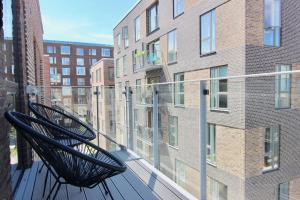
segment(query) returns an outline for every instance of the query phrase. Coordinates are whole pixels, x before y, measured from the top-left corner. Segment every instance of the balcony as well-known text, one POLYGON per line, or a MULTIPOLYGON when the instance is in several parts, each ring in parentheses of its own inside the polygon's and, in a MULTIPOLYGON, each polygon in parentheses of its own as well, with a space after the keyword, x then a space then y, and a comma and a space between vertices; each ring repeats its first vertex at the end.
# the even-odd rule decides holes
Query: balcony
POLYGON ((163 64, 162 59, 159 55, 159 53, 151 53, 147 54, 144 52, 137 52, 135 59, 134 70, 134 72, 138 72, 145 71, 145 72, 154 70, 161 69, 163 68, 163 64))
MULTIPOLYGON (((244 199, 249 195, 252 199, 275 199, 280 195, 285 195, 286 187, 289 187, 289 196, 299 200, 298 190, 300 173, 299 166, 300 155, 299 151, 300 109, 300 71, 292 71, 286 70, 274 73, 239 76, 228 76, 226 67, 213 68, 212 78, 204 78, 200 80, 186 80, 196 75, 185 72, 185 81, 134 86, 117 85, 113 88, 101 87, 97 94, 92 88, 85 88, 86 108, 80 115, 87 116, 83 119, 92 125, 98 134, 95 144, 111 152, 123 160, 128 165, 128 170, 123 174, 110 178, 109 185, 115 199, 244 199), (110 145, 105 138, 109 138, 116 144, 110 145)), ((40 164, 37 160, 31 169, 26 172, 18 191, 17 195, 28 195, 34 199, 41 199, 41 190, 44 173, 39 174, 37 170, 40 164), (24 191, 33 191, 28 193, 24 191)), ((96 197, 105 199, 104 191, 101 186, 91 190, 83 188, 83 192, 69 185, 59 191, 60 198, 79 199, 92 199, 96 197)), ((57 105, 76 112, 78 105, 72 101, 76 98, 78 88, 72 88, 71 95, 71 101, 64 101, 63 97, 59 98, 56 90, 52 90, 61 101, 56 101, 57 105)), ((199 77, 210 72, 205 71, 189 73, 199 73, 199 77)), ((276 69, 289 69, 285 66, 276 69)))

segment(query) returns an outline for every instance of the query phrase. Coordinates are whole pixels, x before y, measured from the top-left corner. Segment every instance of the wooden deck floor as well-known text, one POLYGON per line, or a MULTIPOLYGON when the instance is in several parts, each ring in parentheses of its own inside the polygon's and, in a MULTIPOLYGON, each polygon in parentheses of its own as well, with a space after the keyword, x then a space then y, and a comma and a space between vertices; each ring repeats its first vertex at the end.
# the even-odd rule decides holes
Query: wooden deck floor
MULTIPOLYGON (((128 169, 123 174, 110 178, 107 182, 109 188, 115 200, 152 200, 161 199, 172 200, 191 199, 193 197, 171 184, 164 178, 155 173, 139 159, 134 158, 126 151, 120 151, 115 154, 127 163, 128 169)), ((37 172, 42 163, 36 161, 30 169, 26 170, 13 199, 20 200, 22 199, 27 200, 39 200, 43 199, 42 193, 46 171, 45 166, 41 173, 37 172)), ((59 191, 56 199, 69 200, 92 200, 97 199, 102 200, 111 199, 108 194, 106 196, 102 185, 99 185, 92 189, 84 188, 81 193, 80 188, 69 185, 63 185, 59 191)), ((50 187, 54 180, 50 178, 47 184, 45 197, 49 193, 50 187)))

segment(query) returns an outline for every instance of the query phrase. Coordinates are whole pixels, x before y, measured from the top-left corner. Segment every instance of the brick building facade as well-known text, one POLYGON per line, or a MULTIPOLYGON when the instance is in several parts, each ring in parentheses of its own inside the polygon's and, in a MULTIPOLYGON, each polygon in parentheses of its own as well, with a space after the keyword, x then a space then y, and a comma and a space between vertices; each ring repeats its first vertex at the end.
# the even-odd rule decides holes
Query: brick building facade
MULTIPOLYGON (((300 61, 299 42, 299 13, 300 1, 254 0, 220 0, 216 1, 196 0, 163 1, 141 0, 128 13, 114 29, 116 90, 116 101, 121 102, 120 107, 125 107, 121 97, 119 101, 117 94, 122 93, 125 85, 131 85, 133 90, 133 105, 144 104, 134 108, 134 131, 135 143, 133 148, 149 161, 153 161, 151 140, 146 135, 150 135, 152 108, 147 105, 147 92, 142 91, 148 88, 140 85, 161 82, 186 81, 270 72, 289 66, 294 70, 298 69, 300 61)), ((220 92, 218 97, 213 96, 216 82, 207 81, 206 86, 211 91, 207 98, 207 120, 209 129, 208 134, 213 133, 215 137, 213 146, 209 143, 206 151, 215 152, 208 155, 207 173, 208 193, 222 199, 253 199, 270 200, 280 198, 288 186, 290 198, 298 199, 299 195, 294 188, 298 187, 300 173, 298 160, 300 155, 295 150, 300 138, 295 134, 299 132, 299 105, 295 99, 299 98, 299 77, 293 73, 290 90, 290 105, 286 109, 278 108, 278 96, 278 77, 260 78, 243 78, 232 80, 226 80, 226 90, 220 92), (276 134, 276 131, 281 133, 279 139, 274 139, 272 145, 278 146, 276 141, 280 141, 280 153, 268 152, 268 133, 276 134)), ((162 139, 160 146, 160 170, 194 195, 199 196, 199 127, 197 118, 199 117, 199 82, 191 82, 182 84, 160 84, 160 132, 162 139), (176 134, 171 132, 177 130, 176 134)), ((126 119, 122 113, 116 113, 117 134, 123 135, 126 119)), ((208 199, 214 198, 208 195, 208 199)))

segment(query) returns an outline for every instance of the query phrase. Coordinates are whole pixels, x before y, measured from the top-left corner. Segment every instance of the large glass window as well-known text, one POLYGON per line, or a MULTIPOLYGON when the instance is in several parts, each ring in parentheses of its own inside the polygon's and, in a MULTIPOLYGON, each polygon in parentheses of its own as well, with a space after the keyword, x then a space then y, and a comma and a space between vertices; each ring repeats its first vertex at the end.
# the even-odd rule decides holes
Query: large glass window
POLYGON ((97 61, 98 60, 94 58, 90 58, 89 61, 89 65, 94 65, 97 61))
POLYGON ((173 0, 173 9, 174 17, 176 17, 184 12, 184 0, 173 0))
POLYGON ((49 57, 49 63, 52 64, 56 64, 56 57, 49 57))
POLYGON ((76 48, 76 55, 81 56, 85 55, 84 54, 84 49, 82 48, 76 48))
POLYGON ((101 52, 102 57, 110 57, 111 56, 110 51, 110 49, 108 48, 103 48, 102 47, 101 52))
POLYGON ((136 99, 137 103, 141 103, 142 101, 142 92, 141 79, 137 79, 136 82, 136 99))
POLYGON ((77 85, 80 86, 84 86, 85 84, 85 79, 83 78, 78 78, 77 81, 77 85))
POLYGON ((214 124, 208 124, 207 137, 207 161, 210 163, 215 164, 216 160, 216 125, 214 124))
POLYGON ((126 75, 128 74, 128 65, 127 56, 125 56, 127 55, 123 56, 123 74, 126 75))
POLYGON ((176 178, 175 176, 176 182, 177 184, 183 187, 186 187, 187 178, 186 169, 186 165, 181 161, 176 159, 175 162, 175 166, 176 178))
POLYGON ((265 140, 264 145, 265 149, 264 160, 264 165, 263 169, 264 171, 276 169, 279 167, 279 142, 280 128, 277 128, 273 127, 271 128, 267 128, 265 134, 265 140))
POLYGON ((141 23, 140 16, 138 16, 135 20, 135 41, 136 41, 140 40, 141 36, 141 23))
POLYGON ((201 41, 200 48, 201 46, 200 53, 202 54, 206 54, 211 53, 216 51, 216 21, 215 10, 213 10, 201 16, 201 41))
POLYGON ((155 40, 157 41, 152 42, 147 45, 147 59, 148 63, 153 64, 153 65, 160 64, 160 42, 159 40, 155 40))
POLYGON ((62 57, 62 65, 70 65, 70 58, 68 57, 62 57))
POLYGON ((152 7, 147 10, 147 30, 148 34, 154 31, 158 28, 158 5, 157 3, 152 6, 152 7))
POLYGON ((70 78, 63 78, 63 85, 66 86, 70 86, 71 82, 70 83, 70 78))
POLYGON ((114 80, 114 68, 113 67, 109 67, 108 70, 109 76, 109 80, 114 80))
POLYGON ((128 26, 124 27, 123 28, 123 32, 122 30, 123 36, 124 48, 127 48, 129 45, 128 30, 128 26))
POLYGON ((67 76, 71 75, 70 74, 70 68, 63 67, 62 70, 62 75, 67 76))
POLYGON ((210 200, 227 200, 228 193, 227 190, 228 190, 227 186, 220 182, 216 181, 216 180, 209 177, 208 176, 207 183, 207 199, 210 200))
POLYGON ((95 56, 96 54, 96 49, 89 49, 89 55, 91 55, 95 56))
POLYGON ((50 75, 54 75, 57 74, 57 67, 50 67, 50 75))
POLYGON ((82 75, 86 75, 86 72, 85 67, 76 67, 76 75, 79 75, 77 76, 82 75))
MULTIPOLYGON (((228 80, 226 79, 218 79, 216 80, 211 80, 211 109, 227 109, 228 107, 228 80)), ((215 67, 211 69, 211 78, 218 78, 227 77, 228 75, 228 68, 227 66, 223 66, 221 67, 215 67)))
POLYGON ((77 65, 79 65, 83 66, 84 64, 84 58, 77 58, 77 65))
POLYGON ((274 46, 279 47, 281 42, 281 0, 264 0, 264 44, 268 46, 274 46))
POLYGON ((56 53, 56 47, 54 46, 47 46, 47 53, 52 54, 56 53))
MULTIPOLYGON (((279 74, 281 75, 276 75, 275 84, 275 107, 278 108, 290 108, 291 104, 291 74, 279 74)), ((291 66, 289 65, 277 65, 276 68, 276 72, 284 72, 291 71, 291 66)))
POLYGON ((178 117, 174 116, 169 116, 168 120, 169 122, 169 145, 176 147, 178 146, 178 117))
POLYGON ((61 46, 61 54, 66 55, 70 55, 70 50, 71 52, 70 46, 61 46))
POLYGON ((289 200, 289 183, 287 182, 285 183, 283 183, 279 185, 278 196, 278 200, 289 200))
POLYGON ((184 81, 183 83, 184 79, 184 73, 179 73, 174 75, 176 76, 174 77, 175 81, 175 92, 174 90, 175 94, 174 101, 175 106, 183 106, 184 104, 184 81))
POLYGON ((168 33, 168 63, 173 63, 177 61, 177 45, 176 30, 174 30, 168 33))

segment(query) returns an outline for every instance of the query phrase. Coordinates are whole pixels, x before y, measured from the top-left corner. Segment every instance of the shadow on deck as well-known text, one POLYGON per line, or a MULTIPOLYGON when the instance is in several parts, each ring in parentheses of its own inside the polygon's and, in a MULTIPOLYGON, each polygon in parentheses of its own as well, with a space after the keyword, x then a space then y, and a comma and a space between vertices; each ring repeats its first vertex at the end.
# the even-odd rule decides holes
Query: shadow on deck
MULTIPOLYGON (((142 159, 137 159, 126 151, 116 151, 114 154, 123 160, 127 164, 128 168, 124 173, 108 179, 107 183, 112 195, 115 200, 136 200, 143 199, 147 200, 164 199, 169 200, 194 199, 194 198, 164 177, 159 175, 147 166, 142 159)), ((49 192, 51 187, 54 182, 54 178, 50 177, 48 180, 45 194, 45 198, 43 198, 43 189, 46 172, 45 166, 40 174, 38 170, 43 163, 39 161, 35 161, 31 168, 26 170, 13 199, 20 200, 18 199, 30 200, 28 199, 38 200, 45 199, 49 192)), ((103 186, 100 184, 93 189, 83 188, 81 193, 80 188, 69 185, 62 185, 57 195, 56 199, 69 200, 92 200, 96 199, 103 200, 111 199, 109 195, 106 195, 103 186)))

